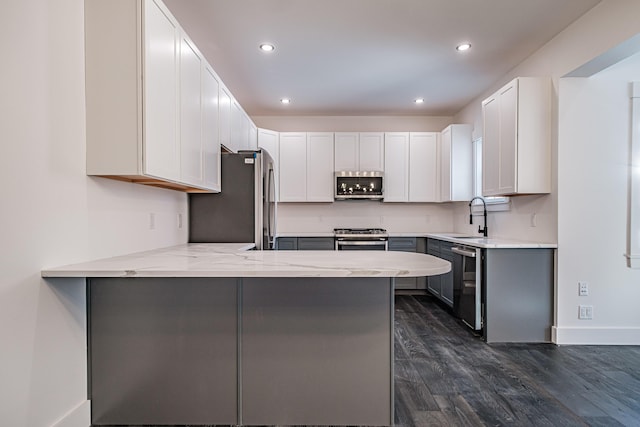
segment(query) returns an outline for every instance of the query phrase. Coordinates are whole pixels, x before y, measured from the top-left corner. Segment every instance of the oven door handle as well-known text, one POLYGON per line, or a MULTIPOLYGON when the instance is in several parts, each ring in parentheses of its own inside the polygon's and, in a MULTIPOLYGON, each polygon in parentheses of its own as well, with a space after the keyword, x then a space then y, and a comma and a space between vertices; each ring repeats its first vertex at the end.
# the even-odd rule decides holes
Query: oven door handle
POLYGON ((463 256, 476 258, 476 252, 474 251, 467 250, 463 248, 457 247, 452 247, 451 250, 452 252, 463 256))
POLYGON ((337 243, 340 246, 363 246, 384 245, 386 242, 383 240, 361 241, 346 241, 338 240, 337 243))

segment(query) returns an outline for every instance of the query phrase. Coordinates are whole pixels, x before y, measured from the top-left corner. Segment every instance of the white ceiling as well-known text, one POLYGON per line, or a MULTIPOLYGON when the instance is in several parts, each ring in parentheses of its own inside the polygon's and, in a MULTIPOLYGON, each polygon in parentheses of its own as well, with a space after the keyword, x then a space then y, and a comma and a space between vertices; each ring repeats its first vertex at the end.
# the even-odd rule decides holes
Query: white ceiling
POLYGON ((452 116, 501 77, 601 0, 163 0, 249 115, 409 115, 452 116), (258 44, 272 42, 277 49, 270 54, 259 51, 258 44), (456 52, 455 45, 468 40, 473 48, 465 53, 456 52), (292 98, 291 104, 283 107, 278 100, 284 97, 292 98), (412 102, 418 96, 426 101, 420 107, 412 102))

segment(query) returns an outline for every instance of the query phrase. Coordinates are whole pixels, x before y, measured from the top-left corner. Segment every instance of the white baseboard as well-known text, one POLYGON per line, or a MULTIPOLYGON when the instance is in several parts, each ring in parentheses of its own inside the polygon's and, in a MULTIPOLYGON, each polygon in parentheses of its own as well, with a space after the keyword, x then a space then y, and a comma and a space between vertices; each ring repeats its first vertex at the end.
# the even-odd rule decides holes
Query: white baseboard
POLYGON ((91 427, 90 405, 90 401, 86 400, 78 405, 59 420, 54 423, 51 427, 91 427))
POLYGON ((552 341, 559 345, 640 345, 640 327, 552 327, 552 341))

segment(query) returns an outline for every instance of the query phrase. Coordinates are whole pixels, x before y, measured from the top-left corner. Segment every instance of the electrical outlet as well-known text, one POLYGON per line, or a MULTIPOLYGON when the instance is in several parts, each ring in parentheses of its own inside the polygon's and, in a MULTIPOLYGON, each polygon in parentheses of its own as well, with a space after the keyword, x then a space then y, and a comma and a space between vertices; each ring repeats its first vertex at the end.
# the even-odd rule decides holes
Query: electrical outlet
POLYGON ((155 228, 155 213, 150 213, 149 216, 149 228, 150 230, 154 230, 155 228))
POLYGON ((531 216, 531 227, 537 227, 537 213, 532 213, 531 216))
POLYGON ((587 305, 580 305, 579 308, 579 319, 588 320, 592 320, 593 318, 593 306, 587 305))
POLYGON ((177 227, 178 229, 182 229, 183 227, 183 217, 182 213, 178 213, 177 216, 177 227))
POLYGON ((589 287, 588 282, 580 281, 578 282, 579 290, 579 296, 588 296, 589 294, 589 287))

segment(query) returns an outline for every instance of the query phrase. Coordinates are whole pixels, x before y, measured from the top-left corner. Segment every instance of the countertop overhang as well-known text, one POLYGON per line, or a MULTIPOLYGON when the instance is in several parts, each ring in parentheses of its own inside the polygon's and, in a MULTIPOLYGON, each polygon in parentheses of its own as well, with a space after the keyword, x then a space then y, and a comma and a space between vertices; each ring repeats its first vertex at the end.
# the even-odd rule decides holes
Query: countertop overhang
POLYGON ((252 244, 209 244, 200 243, 181 245, 58 267, 42 269, 42 277, 414 277, 444 274, 450 271, 451 266, 448 261, 425 254, 405 252, 377 251, 260 251, 248 250, 252 244))

